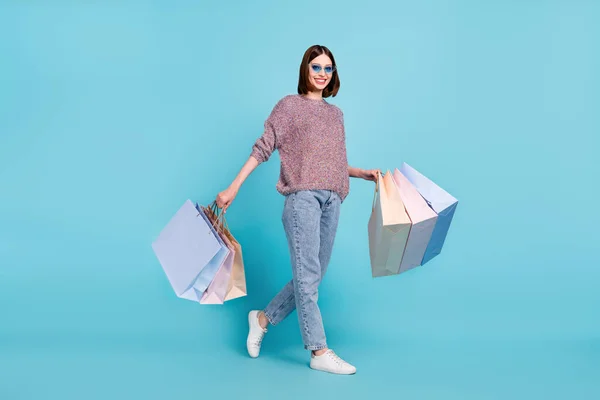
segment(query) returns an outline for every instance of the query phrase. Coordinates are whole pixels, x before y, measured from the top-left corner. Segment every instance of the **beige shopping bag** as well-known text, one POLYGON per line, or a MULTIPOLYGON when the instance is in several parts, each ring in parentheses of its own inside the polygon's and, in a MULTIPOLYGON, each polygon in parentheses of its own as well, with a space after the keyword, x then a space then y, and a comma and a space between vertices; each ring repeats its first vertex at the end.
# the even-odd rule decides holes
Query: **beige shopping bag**
POLYGON ((368 224, 369 244, 372 274, 373 278, 398 274, 411 227, 411 221, 405 210, 402 200, 393 180, 392 175, 389 171, 383 176, 379 175, 376 184, 374 199, 371 216, 368 224))
POLYGON ((229 231, 229 238, 235 251, 235 257, 231 272, 231 275, 225 300, 226 301, 242 297, 247 295, 246 283, 244 265, 241 245, 237 241, 229 231))

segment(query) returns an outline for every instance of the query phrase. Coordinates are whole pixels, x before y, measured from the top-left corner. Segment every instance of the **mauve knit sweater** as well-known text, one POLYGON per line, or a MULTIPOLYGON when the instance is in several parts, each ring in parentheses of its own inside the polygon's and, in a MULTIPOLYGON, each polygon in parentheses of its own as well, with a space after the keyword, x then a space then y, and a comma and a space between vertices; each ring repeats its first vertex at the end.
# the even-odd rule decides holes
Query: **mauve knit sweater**
POLYGON ((277 191, 283 195, 303 190, 330 190, 336 192, 343 202, 349 192, 349 178, 343 114, 338 107, 323 100, 313 100, 300 95, 287 95, 276 104, 264 125, 265 129, 263 134, 254 144, 251 155, 260 163, 267 161, 275 150, 279 151, 281 163, 279 180, 276 186, 277 191))

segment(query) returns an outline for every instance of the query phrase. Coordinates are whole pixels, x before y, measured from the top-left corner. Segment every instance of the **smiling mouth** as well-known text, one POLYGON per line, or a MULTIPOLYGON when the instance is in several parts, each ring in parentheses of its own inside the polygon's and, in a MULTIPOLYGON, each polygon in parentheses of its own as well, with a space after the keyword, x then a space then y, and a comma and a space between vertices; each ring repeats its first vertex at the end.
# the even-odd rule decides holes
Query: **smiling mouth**
POLYGON ((327 80, 325 79, 319 79, 315 78, 315 82, 320 85, 321 85, 325 84, 327 80))

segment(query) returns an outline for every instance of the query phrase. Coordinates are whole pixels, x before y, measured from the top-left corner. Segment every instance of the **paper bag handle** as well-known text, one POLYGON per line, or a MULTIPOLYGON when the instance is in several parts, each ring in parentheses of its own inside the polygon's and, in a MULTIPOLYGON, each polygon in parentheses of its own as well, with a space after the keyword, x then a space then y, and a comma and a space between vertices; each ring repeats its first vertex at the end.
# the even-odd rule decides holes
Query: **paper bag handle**
POLYGON ((216 230, 225 235, 230 241, 234 242, 235 240, 231 234, 229 228, 227 221, 225 217, 225 213, 219 212, 219 208, 216 202, 211 203, 209 207, 201 207, 216 217, 212 223, 216 230))
POLYGON ((373 200, 372 206, 372 210, 374 210, 375 206, 375 202, 376 200, 377 194, 379 191, 379 183, 380 173, 381 172, 377 171, 377 177, 375 190, 373 200))
POLYGON ((203 212, 205 213, 209 220, 211 224, 216 230, 221 231, 221 225, 220 216, 217 211, 219 211, 214 209, 214 203, 207 207, 203 206, 200 206, 203 212))

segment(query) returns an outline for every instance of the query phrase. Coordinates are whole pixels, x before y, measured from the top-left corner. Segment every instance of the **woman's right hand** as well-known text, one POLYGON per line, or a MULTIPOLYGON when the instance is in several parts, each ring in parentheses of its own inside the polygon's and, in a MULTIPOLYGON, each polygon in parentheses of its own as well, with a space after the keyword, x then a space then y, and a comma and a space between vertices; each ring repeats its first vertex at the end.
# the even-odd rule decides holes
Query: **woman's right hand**
POLYGON ((216 200, 217 206, 223 210, 223 213, 225 213, 227 209, 235 198, 237 194, 237 189, 234 189, 236 188, 230 186, 230 187, 223 191, 218 194, 216 200))

